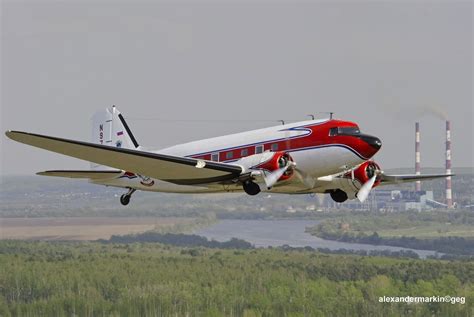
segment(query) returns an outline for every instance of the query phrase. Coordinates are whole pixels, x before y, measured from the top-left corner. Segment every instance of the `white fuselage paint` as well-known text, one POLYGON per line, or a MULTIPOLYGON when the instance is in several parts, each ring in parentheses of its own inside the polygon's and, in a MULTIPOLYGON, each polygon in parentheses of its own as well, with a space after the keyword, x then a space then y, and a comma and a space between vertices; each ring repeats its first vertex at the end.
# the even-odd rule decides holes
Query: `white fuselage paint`
MULTIPOLYGON (((297 128, 303 126, 316 126, 328 120, 313 120, 239 133, 201 140, 177 145, 159 150, 149 151, 154 153, 167 154, 178 156, 193 156, 208 153, 213 153, 228 149, 274 142, 278 140, 308 136, 312 131, 302 128, 297 128), (292 128, 296 130, 287 130, 292 128)), ((366 161, 346 146, 333 144, 325 146, 300 148, 287 151, 291 156, 296 164, 297 168, 313 179, 323 176, 340 173, 356 166, 366 161)), ((122 176, 118 178, 103 180, 95 180, 90 182, 104 185, 122 187, 128 187, 148 191, 182 193, 201 193, 242 191, 242 185, 231 185, 213 184, 192 186, 188 185, 179 185, 155 179, 150 179, 143 181, 139 176, 131 179, 122 176)), ((311 189, 294 174, 289 180, 279 182, 269 191, 279 193, 298 193, 323 192, 331 185, 327 183, 317 184, 311 189)), ((223 160, 231 164, 239 164, 234 160, 223 160)))

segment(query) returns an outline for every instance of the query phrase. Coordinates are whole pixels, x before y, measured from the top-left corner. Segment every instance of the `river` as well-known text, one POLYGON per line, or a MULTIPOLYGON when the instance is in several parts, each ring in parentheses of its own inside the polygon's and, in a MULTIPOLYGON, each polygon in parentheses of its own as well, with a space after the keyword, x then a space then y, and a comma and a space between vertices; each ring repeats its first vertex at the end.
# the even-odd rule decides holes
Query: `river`
POLYGON ((316 225, 319 221, 301 220, 222 220, 217 223, 206 228, 196 230, 195 234, 219 241, 226 241, 232 238, 237 238, 242 239, 251 243, 258 247, 278 246, 287 245, 294 247, 303 247, 308 246, 314 248, 327 248, 333 250, 343 249, 354 250, 364 250, 368 251, 373 250, 388 250, 393 251, 410 250, 418 254, 421 258, 425 258, 430 255, 435 255, 436 251, 424 250, 417 250, 391 246, 385 246, 381 245, 377 246, 365 244, 351 243, 327 240, 316 237, 305 232, 305 228, 316 225))

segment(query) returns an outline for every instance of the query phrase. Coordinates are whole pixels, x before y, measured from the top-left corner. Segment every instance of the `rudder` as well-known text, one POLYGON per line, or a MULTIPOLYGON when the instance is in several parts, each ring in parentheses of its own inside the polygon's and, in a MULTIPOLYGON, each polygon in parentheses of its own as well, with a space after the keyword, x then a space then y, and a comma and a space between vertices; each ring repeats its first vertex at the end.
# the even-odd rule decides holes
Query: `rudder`
MULTIPOLYGON (((129 149, 135 149, 139 148, 139 145, 132 133, 125 120, 121 114, 115 106, 98 111, 92 116, 92 142, 98 144, 129 149)), ((104 169, 104 166, 92 163, 91 165, 92 169, 104 169)))

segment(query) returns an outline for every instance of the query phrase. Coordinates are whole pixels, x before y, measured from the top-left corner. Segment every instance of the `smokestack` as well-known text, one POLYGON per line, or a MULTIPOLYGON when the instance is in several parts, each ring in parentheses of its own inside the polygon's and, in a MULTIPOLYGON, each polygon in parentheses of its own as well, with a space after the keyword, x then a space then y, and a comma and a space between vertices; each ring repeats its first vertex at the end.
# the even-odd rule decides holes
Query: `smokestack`
MULTIPOLYGON (((446 123, 446 174, 451 174, 451 126, 450 121, 447 120, 446 123)), ((452 192, 451 176, 447 176, 446 179, 446 204, 448 209, 453 209, 452 192)))
MULTIPOLYGON (((416 122, 415 125, 415 174, 420 176, 421 172, 420 159, 421 159, 420 154, 420 126, 419 122, 416 122)), ((421 181, 416 181, 415 189, 417 193, 418 192, 421 191, 421 181)))

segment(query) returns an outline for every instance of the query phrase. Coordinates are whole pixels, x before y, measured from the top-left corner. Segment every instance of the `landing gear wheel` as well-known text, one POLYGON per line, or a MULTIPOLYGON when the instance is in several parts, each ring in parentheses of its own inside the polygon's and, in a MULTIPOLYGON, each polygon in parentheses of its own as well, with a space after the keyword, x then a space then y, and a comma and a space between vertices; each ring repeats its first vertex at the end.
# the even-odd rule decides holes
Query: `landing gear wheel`
POLYGON ((253 181, 248 180, 243 183, 243 188, 245 192, 249 195, 256 195, 261 191, 259 185, 253 182, 253 181))
POLYGON ((120 200, 121 204, 125 206, 129 204, 130 200, 130 196, 126 194, 122 194, 124 195, 121 195, 120 200))
POLYGON ((348 198, 347 194, 343 191, 339 189, 336 190, 331 192, 330 194, 332 199, 336 202, 340 203, 345 202, 348 198))
POLYGON ((121 195, 120 200, 121 204, 125 206, 129 204, 131 196, 136 190, 137 189, 129 188, 129 191, 125 194, 121 195))

